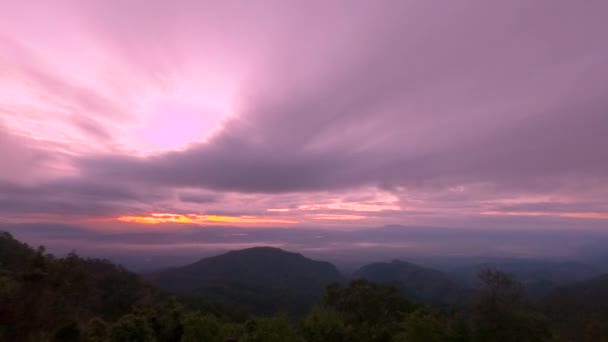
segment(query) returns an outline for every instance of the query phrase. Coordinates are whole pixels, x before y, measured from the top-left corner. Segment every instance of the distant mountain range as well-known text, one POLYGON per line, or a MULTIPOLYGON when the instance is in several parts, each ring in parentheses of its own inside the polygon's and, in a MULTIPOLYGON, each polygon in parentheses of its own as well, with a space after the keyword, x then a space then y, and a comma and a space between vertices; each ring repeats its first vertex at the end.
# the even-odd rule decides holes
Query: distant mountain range
MULTIPOLYGON (((266 313, 282 309, 292 312, 304 311, 319 300, 318 296, 328 284, 335 282, 343 283, 348 279, 342 276, 334 265, 327 262, 312 260, 301 255, 270 247, 256 247, 242 250, 233 251, 220 255, 203 259, 192 264, 146 274, 145 278, 158 287, 167 291, 185 294, 199 294, 222 303, 258 313, 266 313)), ((392 284, 399 289, 403 296, 417 301, 440 304, 460 304, 468 299, 469 291, 460 287, 442 272, 402 261, 394 261, 389 263, 373 263, 360 268, 349 278, 354 279, 363 278, 375 282, 392 284)))
POLYGON ((353 274, 352 278, 364 278, 371 281, 381 283, 389 283, 398 288, 404 297, 420 301, 441 304, 458 304, 463 303, 469 299, 470 291, 460 287, 442 272, 403 261, 395 260, 391 262, 383 262, 373 263, 362 267, 353 274))
POLYGON ((515 259, 477 261, 470 264, 457 266, 449 273, 404 261, 378 262, 362 266, 349 277, 341 275, 335 266, 328 262, 312 260, 299 254, 269 247, 256 247, 209 257, 188 265, 155 272, 144 275, 147 280, 165 291, 186 294, 200 294, 212 300, 261 314, 283 310, 291 312, 303 312, 312 304, 316 303, 325 286, 333 282, 343 283, 349 279, 364 278, 373 282, 393 284, 404 297, 417 301, 436 304, 457 305, 468 301, 476 284, 477 272, 483 268, 495 268, 514 275, 534 298, 541 298, 560 286, 591 278, 597 274, 595 268, 575 262, 548 262, 535 260, 515 259))
POLYGON ((561 286, 587 280, 601 274, 598 269, 585 263, 569 260, 549 260, 522 258, 467 257, 460 259, 455 259, 443 264, 435 262, 434 266, 443 271, 454 281, 461 286, 473 289, 479 285, 478 273, 482 269, 490 268, 497 269, 512 275, 525 287, 527 293, 533 298, 539 299, 548 294, 553 290, 561 286))
POLYGON ((169 291, 188 294, 200 294, 220 302, 262 314, 284 309, 291 312, 304 312, 314 303, 318 301, 318 297, 327 285, 334 282, 343 282, 343 278, 335 266, 327 262, 311 260, 297 253, 287 252, 277 248, 265 247, 256 247, 242 250, 233 251, 220 255, 203 259, 190 265, 165 270, 144 275, 150 282, 162 289, 169 291))
POLYGON ((551 293, 547 298, 551 298, 557 296, 568 299, 575 300, 579 303, 584 303, 590 308, 594 307, 604 309, 608 314, 608 274, 605 274, 586 281, 576 283, 560 287, 553 291, 551 293))
MULTIPOLYGON (((475 262, 452 265, 450 273, 404 261, 376 262, 361 267, 349 276, 342 275, 335 266, 328 262, 313 260, 300 254, 269 247, 256 247, 205 258, 191 264, 144 274, 143 278, 159 288, 169 292, 185 295, 200 295, 207 300, 257 314, 269 314, 283 311, 296 314, 306 312, 312 304, 318 303, 325 287, 333 282, 344 283, 351 279, 364 278, 372 282, 393 284, 404 297, 420 302, 447 305, 457 305, 468 301, 476 285, 474 281, 478 270, 486 267, 499 269, 515 276, 534 298, 545 301, 558 311, 559 306, 584 303, 590 307, 587 311, 592 312, 599 301, 604 307, 608 307, 608 276, 597 277, 598 273, 594 268, 577 262, 553 262, 521 259, 489 260, 470 260, 475 262)), ((12 238, 10 234, 0 232, 0 271, 15 272, 23 268, 29 258, 34 252, 32 248, 12 238)))
POLYGON ((567 322, 564 327, 567 335, 572 341, 577 340, 580 336, 581 332, 604 329, 604 331, 608 331, 608 327, 607 322, 602 318, 608 316, 608 274, 604 274, 588 280, 560 287, 552 291, 541 300, 541 305, 550 318, 560 322, 567 322))

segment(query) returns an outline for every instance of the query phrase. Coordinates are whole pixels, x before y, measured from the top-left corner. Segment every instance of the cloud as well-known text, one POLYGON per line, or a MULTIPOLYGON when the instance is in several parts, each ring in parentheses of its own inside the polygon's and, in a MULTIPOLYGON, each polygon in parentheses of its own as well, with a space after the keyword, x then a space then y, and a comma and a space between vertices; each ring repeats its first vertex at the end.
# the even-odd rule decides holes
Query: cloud
POLYGON ((0 49, 3 57, 0 61, 7 69, 5 77, 10 77, 15 81, 33 89, 41 99, 45 99, 60 108, 69 112, 79 111, 78 115, 90 115, 105 118, 128 120, 132 116, 120 102, 110 98, 97 89, 78 83, 73 74, 71 77, 57 72, 50 63, 46 61, 42 55, 16 40, 0 36, 0 49))
POLYGON ((2 159, 4 167, 0 168, 0 179, 4 180, 8 179, 13 180, 23 177, 25 173, 32 165, 36 163, 36 155, 26 148, 22 143, 19 138, 7 132, 5 127, 0 120, 0 158, 2 159))
POLYGON ((185 192, 178 195, 179 200, 183 202, 198 203, 210 203, 217 202, 221 196, 217 194, 213 193, 199 193, 185 192))
MULTIPOLYGON (((1 40, 3 73, 29 89, 13 91, 23 103, 0 103, 11 130, 0 127, 0 141, 15 148, 8 170, 0 171, 0 179, 28 178, 25 168, 47 170, 47 166, 28 163, 38 155, 22 146, 33 143, 44 126, 43 114, 63 124, 51 127, 54 143, 67 143, 68 149, 49 144, 44 155, 64 151, 63 174, 16 190, 12 199, 5 197, 5 211, 148 217, 154 213, 231 216, 296 215, 305 223, 317 217, 372 219, 442 225, 447 217, 460 224, 504 224, 499 217, 480 217, 484 213, 528 212, 548 202, 546 213, 563 212, 606 211, 601 202, 608 192, 608 118, 607 114, 608 47, 604 43, 607 24, 603 15, 607 5, 599 0, 578 4, 567 1, 511 1, 499 4, 474 0, 449 3, 431 1, 385 2, 269 2, 270 12, 247 3, 148 2, 94 2, 54 5, 46 19, 57 23, 48 42, 10 18, 0 32, 11 37, 1 40), (178 129, 168 132, 179 136, 178 108, 187 108, 191 117, 185 124, 194 137, 200 131, 190 126, 216 127, 183 146, 144 152, 129 134, 139 123, 153 135, 169 125, 178 129), (203 120, 208 112, 195 113, 198 107, 189 105, 194 98, 205 103, 199 108, 221 107, 222 121, 203 120), (159 106, 166 99, 189 106, 159 106), (301 205, 318 209, 313 213, 301 213, 301 205), (287 208, 288 212, 267 212, 273 208, 287 208), (396 197, 388 200, 371 192, 396 197), (572 207, 560 206, 567 199, 572 207)), ((513 224, 529 223, 532 218, 509 218, 513 224)), ((546 216, 537 222, 553 224, 546 216)), ((6 154, 14 150, 1 147, 0 152, 6 154)))
POLYGON ((36 216, 40 215, 43 220, 51 217, 56 220, 64 219, 68 221, 75 220, 93 220, 129 214, 146 214, 152 211, 161 211, 165 208, 163 202, 172 197, 172 192, 165 189, 146 190, 119 183, 103 182, 74 178, 57 178, 26 185, 19 185, 12 183, 0 183, 0 208, 5 218, 13 217, 21 221, 30 217, 37 221, 36 216))
POLYGON ((36 141, 13 133, 10 129, 0 118, 0 159, 2 162, 2 167, 0 167, 0 183, 26 184, 40 179, 44 179, 56 173, 54 166, 63 158, 63 153, 59 152, 53 155, 48 152, 47 146, 42 142, 36 141))
MULTIPOLYGON (((271 64, 260 69, 245 87, 237 115, 226 122, 223 129, 205 143, 194 144, 182 151, 159 154, 146 158, 110 155, 85 157, 80 162, 81 169, 92 177, 118 178, 145 184, 257 193, 307 192, 373 185, 413 187, 429 184, 448 186, 475 183, 492 183, 524 189, 539 187, 542 191, 559 185, 566 179, 574 183, 580 178, 604 179, 608 169, 606 149, 608 142, 605 91, 608 50, 600 43, 602 22, 593 12, 598 3, 576 6, 559 2, 547 14, 545 5, 516 2, 495 7, 481 2, 453 5, 456 9, 448 15, 432 3, 413 8, 435 21, 407 23, 409 6, 380 5, 376 6, 354 6, 352 19, 333 12, 319 20, 320 29, 326 29, 326 39, 318 43, 315 31, 287 31, 294 36, 285 44, 306 46, 310 54, 283 47, 269 52, 271 64), (329 40, 336 43, 336 47, 326 46, 329 40), (419 31, 411 31, 411 25, 419 26, 419 31), (344 31, 347 24, 357 27, 344 31)), ((319 9, 313 6, 300 20, 308 20, 319 9)))

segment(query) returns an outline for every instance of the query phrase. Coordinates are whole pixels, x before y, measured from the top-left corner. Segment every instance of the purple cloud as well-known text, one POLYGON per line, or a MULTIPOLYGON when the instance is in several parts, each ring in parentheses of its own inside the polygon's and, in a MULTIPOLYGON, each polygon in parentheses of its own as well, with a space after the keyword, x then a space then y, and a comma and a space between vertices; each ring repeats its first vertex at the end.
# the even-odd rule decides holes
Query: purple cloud
POLYGON ((600 229, 608 218, 604 202, 608 192, 608 99, 608 48, 604 42, 608 25, 604 17, 607 5, 600 1, 513 1, 502 3, 472 0, 449 4, 441 1, 381 2, 280 2, 251 3, 167 2, 62 2, 50 7, 43 19, 18 1, 0 6, 0 78, 0 116, 7 124, 0 128, 0 155, 8 166, 0 174, 4 190, 0 211, 24 220, 35 213, 112 218, 156 214, 271 217, 298 221, 299 228, 316 223, 334 227, 391 224, 451 225, 525 225, 534 228, 581 222, 600 229))

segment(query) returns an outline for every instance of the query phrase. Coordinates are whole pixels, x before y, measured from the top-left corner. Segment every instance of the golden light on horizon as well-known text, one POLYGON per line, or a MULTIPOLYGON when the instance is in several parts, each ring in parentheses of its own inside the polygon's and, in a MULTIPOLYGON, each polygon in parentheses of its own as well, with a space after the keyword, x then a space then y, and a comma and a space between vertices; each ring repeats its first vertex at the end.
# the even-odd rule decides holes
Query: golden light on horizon
POLYGON ((313 217, 317 220, 343 220, 348 221, 361 220, 367 218, 364 216, 359 215, 343 214, 318 214, 313 217))
POLYGON ((293 224, 298 222, 294 220, 251 216, 232 216, 204 215, 192 214, 186 215, 166 213, 152 213, 148 216, 122 216, 117 218, 118 221, 142 224, 180 223, 191 224, 219 223, 234 224, 293 224))

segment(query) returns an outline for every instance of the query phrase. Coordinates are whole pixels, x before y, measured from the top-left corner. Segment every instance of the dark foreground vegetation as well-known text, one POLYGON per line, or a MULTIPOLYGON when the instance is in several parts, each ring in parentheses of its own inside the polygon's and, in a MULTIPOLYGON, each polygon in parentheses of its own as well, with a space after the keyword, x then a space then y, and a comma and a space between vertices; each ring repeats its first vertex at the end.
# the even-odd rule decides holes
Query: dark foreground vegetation
MULTIPOLYGON (((62 258, 51 256, 41 247, 35 250, 19 242, 6 233, 0 233, 0 341, 249 341, 337 341, 559 341, 608 341, 608 276, 556 290, 540 300, 532 301, 528 299, 522 286, 507 274, 491 269, 480 271, 481 287, 466 296, 463 303, 451 294, 443 294, 452 305, 439 304, 409 299, 396 286, 357 279, 344 284, 336 282, 327 286, 316 297, 316 303, 303 313, 278 306, 273 308, 274 313, 263 316, 253 316, 227 301, 218 301, 195 290, 175 296, 149 285, 137 275, 104 260, 83 259, 72 253, 62 258)), ((288 267, 303 265, 309 272, 300 281, 316 285, 316 278, 309 273, 315 271, 296 257, 287 261, 288 267)), ((255 291, 239 293, 239 287, 229 285, 226 292, 249 299, 248 306, 256 302, 250 298, 263 288, 261 282, 255 291)), ((293 286, 299 299, 308 296, 308 287, 291 282, 291 277, 285 276, 284 287, 293 286)), ((184 275, 172 270, 158 277, 170 287, 181 285, 170 281, 184 275)), ((316 264, 325 279, 333 277, 333 270, 326 265, 316 264)), ((453 285, 441 278, 437 289, 449 291, 453 285)), ((224 295, 217 277, 213 278, 215 291, 224 295)), ((210 268, 220 272, 215 260, 210 268)), ((425 297, 431 292, 423 291, 425 297)), ((271 296, 262 292, 260 296, 271 296)))

